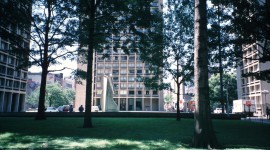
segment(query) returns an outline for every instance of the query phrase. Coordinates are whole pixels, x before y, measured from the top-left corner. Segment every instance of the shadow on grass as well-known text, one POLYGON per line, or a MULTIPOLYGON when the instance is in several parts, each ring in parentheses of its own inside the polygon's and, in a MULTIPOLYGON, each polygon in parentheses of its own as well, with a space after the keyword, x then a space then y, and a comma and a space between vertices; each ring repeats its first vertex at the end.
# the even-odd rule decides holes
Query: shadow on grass
MULTIPOLYGON (((194 125, 193 119, 183 119, 179 122, 172 118, 93 118, 93 122, 94 128, 82 128, 83 122, 83 118, 49 118, 44 121, 36 121, 32 118, 0 118, 0 149, 18 148, 33 149, 39 148, 52 149, 135 149, 188 149, 193 135, 193 129, 194 125)), ((238 148, 270 149, 270 124, 265 124, 235 120, 213 120, 214 126, 219 143, 225 148, 238 148)))
POLYGON ((153 118, 94 118, 93 121, 94 128, 88 129, 82 128, 83 122, 83 118, 49 118, 43 121, 36 121, 31 118, 3 118, 4 124, 1 124, 0 135, 0 148, 44 148, 61 149, 59 148, 70 149, 78 148, 87 149, 154 149, 176 149, 180 147, 184 148, 188 148, 189 142, 191 141, 192 129, 187 127, 193 126, 193 120, 187 120, 180 122, 175 121, 175 119, 153 118))

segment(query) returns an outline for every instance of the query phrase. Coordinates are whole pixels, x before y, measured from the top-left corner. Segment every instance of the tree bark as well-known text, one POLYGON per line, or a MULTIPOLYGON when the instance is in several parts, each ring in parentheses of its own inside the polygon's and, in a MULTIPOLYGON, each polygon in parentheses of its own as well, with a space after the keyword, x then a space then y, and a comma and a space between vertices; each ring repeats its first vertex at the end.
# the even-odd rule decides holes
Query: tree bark
POLYGON ((195 124, 193 141, 192 146, 199 148, 217 148, 217 140, 214 131, 211 119, 210 112, 209 90, 208 79, 208 60, 207 37, 207 30, 206 7, 206 0, 195 0, 195 14, 194 27, 195 31, 194 36, 194 67, 195 99, 195 105, 196 107, 194 117, 195 124))
POLYGON ((46 120, 45 111, 45 99, 46 89, 47 73, 48 71, 46 69, 42 69, 41 79, 40 92, 39 98, 38 111, 35 117, 35 120, 46 120))
POLYGON ((176 82, 177 86, 177 116, 176 120, 179 121, 181 120, 180 111, 179 103, 180 97, 180 90, 179 75, 178 76, 179 68, 179 60, 177 57, 177 77, 176 75, 177 79, 176 80, 177 84, 176 82))
POLYGON ((35 120, 46 120, 45 111, 45 102, 46 88, 47 78, 49 63, 48 58, 49 42, 49 38, 50 27, 51 15, 52 11, 51 9, 52 1, 47 0, 48 8, 47 6, 48 12, 48 16, 46 21, 45 34, 44 47, 43 62, 41 56, 42 66, 42 70, 41 81, 40 90, 39 101, 38 112, 35 118, 35 120))
POLYGON ((87 72, 86 87, 86 91, 85 108, 85 112, 83 128, 91 128, 93 127, 92 122, 91 105, 92 107, 92 82, 93 78, 92 74, 93 70, 92 68, 93 64, 94 43, 94 39, 95 21, 95 10, 96 12, 95 5, 95 0, 91 0, 90 2, 89 21, 89 39, 87 57, 87 72))

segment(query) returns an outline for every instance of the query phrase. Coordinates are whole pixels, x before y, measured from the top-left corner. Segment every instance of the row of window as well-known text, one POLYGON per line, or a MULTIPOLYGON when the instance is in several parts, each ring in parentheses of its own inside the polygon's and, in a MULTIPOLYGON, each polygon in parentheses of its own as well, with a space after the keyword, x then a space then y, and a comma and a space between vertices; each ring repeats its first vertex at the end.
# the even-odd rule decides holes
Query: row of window
MULTIPOLYGON (((128 70, 124 68, 121 69, 112 69, 114 70, 108 69, 106 69, 102 70, 104 69, 99 69, 97 70, 97 74, 106 74, 119 75, 119 73, 122 74, 144 74, 142 73, 146 74, 149 74, 154 73, 147 69, 145 70, 139 69, 135 70, 137 69, 128 69, 128 70)), ((116 77, 115 79, 117 79, 116 77)))
POLYGON ((135 67, 140 67, 140 68, 144 66, 145 65, 141 62, 133 63, 128 62, 130 63, 125 63, 122 62, 118 63, 104 63, 106 64, 101 63, 97 63, 97 67, 100 68, 105 68, 103 67, 107 68, 111 68, 111 67, 115 68, 122 67, 120 68, 127 67, 133 67, 137 66, 135 67))
MULTIPOLYGON (((140 90, 134 91, 136 90, 115 90, 114 93, 116 95, 120 94, 121 95, 128 95, 126 94, 131 95, 136 95, 134 94, 139 95, 144 95, 148 96, 146 95, 150 96, 151 94, 154 95, 158 95, 158 91, 154 91, 148 90, 144 91, 140 90)), ((101 95, 102 94, 102 90, 97 90, 96 93, 97 95, 101 95)))
POLYGON ((18 78, 27 79, 27 73, 25 72, 23 72, 19 70, 15 70, 11 68, 4 66, 0 65, 0 74, 8 76, 12 78, 13 77, 18 78))
POLYGON ((0 78, 0 87, 4 87, 9 88, 18 89, 25 90, 26 88, 26 83, 24 82, 16 81, 3 78, 0 78))

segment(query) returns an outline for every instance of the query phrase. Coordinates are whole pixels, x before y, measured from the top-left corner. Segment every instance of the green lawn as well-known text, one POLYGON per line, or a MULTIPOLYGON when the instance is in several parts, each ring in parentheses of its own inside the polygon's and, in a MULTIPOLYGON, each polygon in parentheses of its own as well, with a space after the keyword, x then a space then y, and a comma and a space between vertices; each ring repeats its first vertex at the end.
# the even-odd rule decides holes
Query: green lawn
MULTIPOLYGON (((173 118, 93 118, 93 122, 94 128, 88 129, 82 128, 83 118, 79 117, 75 118, 48 118, 44 121, 36 121, 32 118, 8 118, 2 117, 0 120, 0 149, 18 148, 35 149, 39 148, 56 149, 129 149, 190 149, 189 145, 192 139, 194 122, 193 119, 182 119, 179 123, 173 118)), ((235 120, 213 120, 214 126, 219 143, 222 145, 222 148, 253 149, 270 149, 270 124, 266 124, 235 120)))

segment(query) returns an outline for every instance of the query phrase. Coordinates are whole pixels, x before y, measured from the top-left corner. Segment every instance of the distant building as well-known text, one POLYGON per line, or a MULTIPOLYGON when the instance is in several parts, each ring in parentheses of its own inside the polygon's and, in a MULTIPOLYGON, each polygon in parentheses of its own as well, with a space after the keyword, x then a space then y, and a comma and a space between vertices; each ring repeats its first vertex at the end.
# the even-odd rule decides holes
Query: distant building
MULTIPOLYGON (((11 44, 10 39, 6 37, 1 33, 9 33, 17 36, 24 37, 16 42, 21 44, 23 48, 29 49, 30 38, 26 38, 30 36, 30 29, 22 29, 18 22, 14 23, 13 17, 6 18, 1 16, 8 12, 13 10, 6 10, 5 6, 9 1, 5 0, 1 0, 0 3, 0 32, 0 112, 23 112, 24 110, 26 89, 27 79, 27 68, 17 69, 20 63, 18 58, 24 57, 13 53, 11 49, 18 46, 11 44)), ((19 10, 31 13, 31 3, 28 3, 28 1, 21 1, 18 3, 18 8, 19 10), (19 5, 25 4, 27 11, 19 5)), ((27 57, 22 59, 28 59, 27 57)), ((30 21, 29 24, 30 26, 30 21)))
MULTIPOLYGON (((40 86, 41 80, 41 72, 37 73, 34 73, 28 72, 27 87, 27 94, 29 94, 33 91, 38 87, 40 86)), ((55 74, 51 73, 48 73, 47 78, 47 84, 58 83, 62 86, 63 84, 63 73, 59 73, 55 74)))
POLYGON ((62 84, 63 88, 69 88, 75 90, 75 80, 73 78, 69 77, 64 77, 63 79, 63 83, 62 84))
POLYGON ((265 81, 257 80, 256 79, 256 78, 252 76, 248 77, 242 77, 242 73, 243 74, 250 72, 255 72, 270 69, 270 62, 262 63, 261 63, 257 60, 259 56, 258 55, 259 53, 263 53, 259 46, 255 44, 251 44, 249 45, 243 46, 243 58, 240 64, 237 69, 237 81, 238 99, 251 100, 255 100, 255 105, 256 111, 253 115, 266 115, 266 109, 267 105, 270 109, 270 84, 265 81))
MULTIPOLYGON (((139 54, 132 52, 129 55, 125 54, 121 47, 116 47, 116 51, 114 47, 114 40, 109 42, 110 48, 108 49, 104 49, 104 53, 110 54, 110 57, 103 59, 103 53, 94 53, 93 76, 93 93, 86 93, 88 94, 92 94, 92 105, 100 106, 102 104, 103 80, 104 75, 108 76, 112 79, 114 91, 113 99, 118 106, 119 111, 164 111, 163 96, 163 92, 149 89, 144 86, 144 83, 136 79, 141 76, 144 77, 152 77, 153 75, 150 70, 148 65, 143 62, 140 58, 139 54)), ((84 79, 81 84, 76 84, 76 88, 75 109, 78 110, 79 105, 85 105, 86 87, 86 83, 84 79)), ((151 4, 151 10, 155 10, 159 7, 163 0, 157 0, 151 4)), ((82 70, 86 70, 86 64, 82 64, 78 63, 78 68, 82 70)), ((120 37, 112 34, 112 39, 120 39, 120 46, 122 41, 120 37)))

